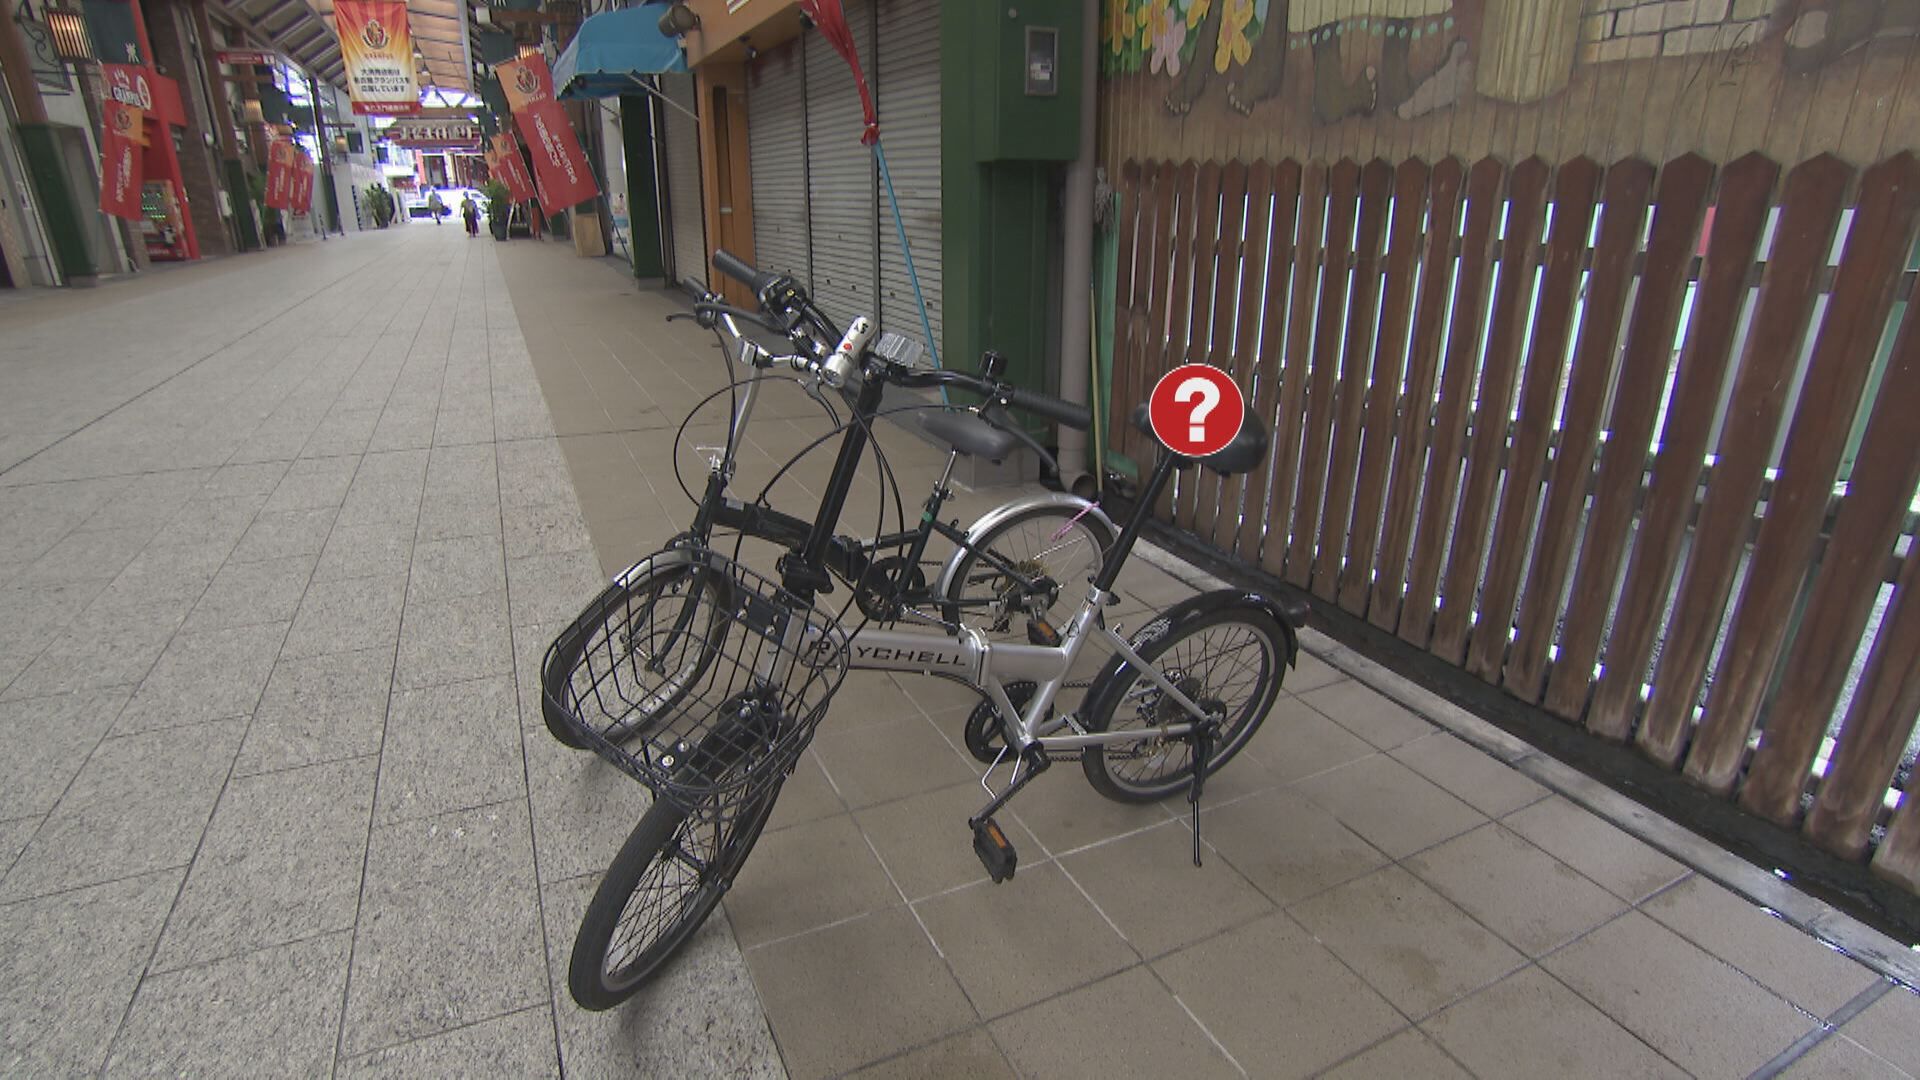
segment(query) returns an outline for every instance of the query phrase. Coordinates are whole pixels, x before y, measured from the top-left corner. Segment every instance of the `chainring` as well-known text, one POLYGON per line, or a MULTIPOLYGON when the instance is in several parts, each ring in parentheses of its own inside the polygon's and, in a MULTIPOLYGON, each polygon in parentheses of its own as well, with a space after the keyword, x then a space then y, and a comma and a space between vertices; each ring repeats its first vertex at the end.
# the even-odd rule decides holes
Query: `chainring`
MULTIPOLYGON (((997 762, 1007 745, 1001 728, 999 713, 992 701, 983 699, 970 713, 965 725, 964 742, 970 754, 984 764, 992 765, 997 762)), ((1023 709, 1037 688, 1037 683, 1023 680, 1005 684, 1004 688, 1010 701, 1016 710, 1023 709)))
POLYGON ((877 621, 888 622, 898 617, 900 608, 899 597, 925 592, 926 582, 924 571, 918 564, 899 555, 874 561, 862 575, 854 591, 855 601, 864 616, 877 621))

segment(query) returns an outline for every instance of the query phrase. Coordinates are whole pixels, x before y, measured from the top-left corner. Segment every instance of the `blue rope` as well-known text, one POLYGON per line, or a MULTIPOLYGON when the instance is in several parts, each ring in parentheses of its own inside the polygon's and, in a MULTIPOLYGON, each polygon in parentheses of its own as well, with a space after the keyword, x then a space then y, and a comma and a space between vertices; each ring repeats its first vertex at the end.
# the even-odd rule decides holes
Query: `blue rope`
MULTIPOLYGON (((897 198, 880 142, 877 138, 871 146, 877 163, 880 175, 885 185, 896 228, 896 236, 902 252, 909 279, 918 308, 920 319, 935 369, 942 367, 927 308, 912 257, 897 198)), ((946 397, 944 386, 942 396, 943 403, 946 397)))

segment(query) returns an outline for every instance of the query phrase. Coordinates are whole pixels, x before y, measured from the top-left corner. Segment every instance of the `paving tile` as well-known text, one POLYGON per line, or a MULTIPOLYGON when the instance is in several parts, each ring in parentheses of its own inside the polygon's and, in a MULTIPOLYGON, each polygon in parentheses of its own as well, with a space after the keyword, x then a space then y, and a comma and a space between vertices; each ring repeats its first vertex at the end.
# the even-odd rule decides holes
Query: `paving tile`
MULTIPOLYGON (((919 899, 973 882, 988 880, 986 871, 974 853, 967 821, 984 806, 989 798, 977 783, 968 782, 861 810, 853 815, 895 882, 909 899, 919 899)), ((1029 833, 1009 816, 997 819, 1022 859, 1032 863, 1043 855, 1029 833)), ((783 809, 795 785, 790 779, 779 804, 783 809)), ((821 783, 828 799, 833 799, 832 790, 821 783)))
POLYGON ((603 872, 653 800, 648 790, 625 773, 591 753, 560 744, 542 728, 524 730, 525 767, 532 808, 535 850, 541 882, 553 882, 603 872))
POLYGON ((249 562, 303 555, 319 556, 323 549, 338 512, 334 507, 277 511, 263 511, 256 516, 229 556, 231 562, 249 562))
POLYGON ((435 818, 413 820, 374 829, 369 849, 348 994, 342 1050, 349 1057, 449 1030, 547 1000, 548 982, 543 964, 532 851, 524 802, 513 801, 435 818))
POLYGON ((830 1075, 867 1064, 978 1023, 976 1013, 910 913, 903 906, 746 952, 746 960, 790 1074, 799 1080, 830 1075))
POLYGON ((945 738, 917 710, 851 730, 825 724, 813 743, 814 751, 846 804, 856 809, 973 780, 975 774, 945 738))
POLYGON ((409 818, 432 816, 515 797, 525 799, 527 792, 514 687, 509 677, 498 676, 419 689, 394 691, 382 750, 376 822, 386 824, 409 818))
POLYGON ((0 822, 0 877, 11 866, 14 860, 24 849, 43 821, 41 816, 31 816, 0 822))
POLYGON ((122 1021, 182 877, 182 871, 168 870, 0 908, 0 1015, 10 1018, 0 1042, 0 1073, 23 1076, 65 1076, 97 1073, 107 1056, 109 1044, 122 1021))
POLYGON ((1144 967, 1136 967, 1096 984, 1053 999, 992 1023, 991 1033, 1019 1074, 1030 1076, 1088 1076, 1237 1077, 1241 1075, 1172 996, 1144 967))
POLYGON ((1843 1034, 1884 1059, 1896 1063, 1910 1064, 1920 1061, 1920 995, 1899 986, 1895 986, 1843 1027, 1843 1034))
POLYGON ((1372 746, 1291 695, 1281 694, 1248 749, 1280 783, 1288 783, 1330 770, 1367 757, 1377 752, 1372 746))
POLYGON ((851 816, 840 815, 763 836, 724 900, 728 915, 742 946, 747 948, 903 903, 851 816))
POLYGON ((141 606, 171 600, 195 600, 205 591, 224 561, 228 548, 211 545, 199 545, 188 547, 168 547, 150 546, 133 559, 112 581, 94 602, 102 604, 141 606))
POLYGON ((720 1076, 771 1080, 786 1075, 747 966, 723 916, 716 912, 629 1003, 599 1014, 579 1008, 567 993, 567 972, 576 931, 598 881, 592 877, 546 885, 544 890, 549 970, 554 987, 553 1016, 559 1030, 561 1057, 567 1076, 649 1077, 720 1076))
POLYGON ((1342 823, 1388 855, 1398 859, 1485 823, 1485 816, 1391 758, 1378 754, 1304 780, 1290 789, 1332 812, 1342 823))
POLYGON ((1205 811, 1202 816, 1202 837, 1236 870, 1277 904, 1288 905, 1370 872, 1388 861, 1385 855, 1345 827, 1330 814, 1292 792, 1273 791, 1205 811))
POLYGON ((392 649, 398 640, 406 583, 404 575, 378 578, 363 578, 312 584, 301 601, 281 654, 285 659, 377 649, 392 649))
POLYGON ((395 687, 415 688, 498 675, 511 676, 514 663, 505 592, 500 592, 447 600, 408 604, 400 632, 395 687))
POLYGON ((105 1069, 105 1076, 322 1075, 331 1073, 351 934, 336 933, 301 942, 247 953, 207 965, 151 976, 143 982, 105 1069))
MULTIPOLYGON (((771 832, 846 812, 846 808, 809 748, 796 764, 794 771, 786 780, 774 811, 765 829, 771 832)), ((861 820, 862 829, 872 834, 871 821, 863 816, 861 820)))
POLYGON ((0 899, 19 899, 185 864, 192 858, 234 757, 243 723, 231 720, 105 740, 94 752, 0 886, 0 899))
POLYGON ((1878 980, 1874 973, 1838 951, 1829 948, 1760 907, 1697 875, 1643 903, 1641 910, 1815 1016, 1828 1017, 1878 980))
POLYGON ((519 694, 521 725, 530 730, 546 730, 542 707, 542 667, 546 653, 553 640, 566 624, 556 625, 515 625, 510 632, 514 655, 514 672, 519 694))
POLYGON ((1402 1031, 1322 1074, 1328 1080, 1400 1080, 1411 1077, 1419 1077, 1425 1080, 1470 1080, 1470 1075, 1448 1056, 1430 1039, 1414 1028, 1402 1031))
POLYGON ((1045 863, 1020 870, 1012 880, 998 885, 985 881, 915 905, 918 916, 977 1010, 986 1019, 1003 1015, 1136 964, 1140 959, 1055 864, 1045 863))
POLYGON ((341 525, 359 525, 383 522, 416 523, 422 503, 422 485, 416 481, 395 482, 356 484, 350 488, 338 511, 337 523, 341 525))
POLYGON ((1909 1080, 1911 1074, 1867 1050, 1842 1034, 1828 1037, 1777 1075, 1784 1077, 1829 1080, 1909 1080))
POLYGON ((1523 965, 1524 958, 1405 870, 1393 865, 1293 906, 1288 912, 1404 1014, 1418 1018, 1490 983, 1523 965))
POLYGON ((290 624, 278 623, 176 634, 117 720, 113 733, 119 735, 252 714, 270 674, 290 624))
POLYGON ((1014 1080, 1015 1074, 985 1028, 976 1028, 849 1074, 851 1080, 944 1080, 948 1078, 966 1078, 970 1080, 1014 1080))
POLYGON ((1541 962, 1543 967, 1636 1035, 1695 1076, 1745 1076, 1775 1056, 1816 1023, 1729 966, 1639 912, 1630 912, 1541 962))
POLYGON ((325 582, 367 577, 377 577, 408 573, 414 557, 414 525, 403 521, 335 526, 313 572, 313 581, 325 582))
POLYGON ((1389 752, 1391 756, 1489 817, 1500 817, 1549 795, 1548 790, 1513 768, 1446 732, 1437 733, 1405 744, 1389 752))
POLYGON ((1276 913, 1152 962, 1155 971, 1205 1027, 1252 1076, 1304 1078, 1405 1026, 1403 1016, 1285 915, 1276 913))
POLYGON ((1553 978, 1537 968, 1527 968, 1425 1020, 1421 1026, 1452 1055, 1486 1080, 1532 1080, 1537 1077, 1592 1071, 1623 1077, 1684 1077, 1688 1075, 1553 978))
POLYGON ((591 541, 569 486, 556 501, 508 507, 503 516, 504 539, 508 558, 591 550, 591 541))
POLYGON ((1321 712, 1377 748, 1385 750, 1403 745, 1431 734, 1436 730, 1434 726, 1371 687, 1353 680, 1344 680, 1313 691, 1296 691, 1299 699, 1321 712))
POLYGON ((1557 795, 1527 807, 1502 819, 1503 824, 1625 900, 1635 903, 1685 875, 1686 868, 1623 831, 1557 795))
POLYGON ((222 554, 230 552, 249 530, 268 498, 263 494, 244 494, 218 497, 196 498, 188 503, 156 533, 150 545, 151 549, 183 548, 208 550, 222 554))
POLYGON ((441 496, 462 493, 495 493, 498 488, 496 449, 490 445, 463 445, 459 446, 437 446, 430 452, 425 477, 426 489, 430 495, 441 496))
POLYGON ((1185 823, 1174 823, 1064 857, 1066 868, 1125 937, 1142 955, 1150 958, 1273 910, 1274 905, 1223 859, 1207 851, 1199 868, 1192 866, 1192 835, 1185 823))
POLYGON ((124 689, 81 693, 0 703, 0 745, 8 749, 0 761, 0 820, 45 814, 51 811, 127 702, 130 693, 124 689))
POLYGON ((315 556, 302 555, 266 561, 224 564, 197 600, 182 630, 188 633, 267 623, 288 622, 292 620, 307 589, 317 560, 315 556))
POLYGON ((606 586, 609 579, 590 552, 581 551, 509 559, 506 571, 512 621, 515 626, 556 623, 563 626, 571 623, 606 586))
POLYGON ((374 787, 375 761, 359 759, 234 779, 222 795, 153 963, 156 970, 172 969, 354 926, 374 787))
POLYGON ((359 465, 358 456, 296 461, 283 476, 263 509, 263 513, 339 507, 354 479, 354 474, 359 465))
POLYGON ((202 489, 202 495, 211 498, 253 495, 268 495, 277 487, 289 468, 289 462, 281 461, 225 465, 206 480, 202 489))
POLYGON ((560 1060, 555 1041, 553 1014, 548 1007, 534 1007, 393 1047, 342 1062, 338 1075, 355 1080, 406 1080, 426 1076, 558 1077, 560 1060))
POLYGON ((1404 866, 1528 956, 1539 956, 1602 924, 1625 908, 1624 902, 1498 824, 1490 823, 1406 860, 1404 866))
MULTIPOLYGON (((1093 790, 1078 771, 1068 766, 1037 779, 1018 794, 1005 811, 1036 837, 1046 853, 1056 855, 1165 823, 1172 817, 1163 804, 1120 803, 1103 797, 1093 790)), ((1003 769, 995 783, 1002 783, 1007 771, 1003 769)))
POLYGON ((89 608, 62 632, 52 638, 40 655, 8 685, 3 696, 8 699, 49 696, 82 690, 134 684, 143 679, 187 615, 191 603, 169 602, 141 608, 121 608, 111 611, 89 608))
POLYGON ((236 776, 379 753, 391 689, 393 654, 389 649, 279 659, 270 677, 235 764, 236 776))
POLYGON ((417 541, 422 543, 468 536, 489 536, 499 538, 502 532, 499 497, 493 490, 471 493, 442 494, 430 487, 419 508, 417 541))
POLYGON ((146 546, 152 535, 149 529, 116 529, 102 531, 69 533, 23 569, 10 573, 14 582, 20 584, 38 584, 115 575, 130 562, 146 546))
POLYGON ((409 603, 430 602, 504 591, 507 586, 500 541, 490 536, 477 536, 421 543, 416 550, 409 586, 409 603))

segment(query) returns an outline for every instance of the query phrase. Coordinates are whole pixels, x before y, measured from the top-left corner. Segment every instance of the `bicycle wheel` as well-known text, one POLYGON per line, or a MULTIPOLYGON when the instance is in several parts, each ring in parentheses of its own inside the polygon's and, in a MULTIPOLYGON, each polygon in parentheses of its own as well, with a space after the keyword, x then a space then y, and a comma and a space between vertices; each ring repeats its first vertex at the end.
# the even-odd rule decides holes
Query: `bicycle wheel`
POLYGON ((732 586, 726 577, 698 564, 662 555, 635 567, 607 588, 556 641, 543 667, 543 718, 551 735, 566 746, 585 749, 588 745, 555 702, 595 695, 616 720, 600 730, 602 736, 616 743, 646 731, 671 712, 699 685, 719 652, 730 624, 725 615, 732 603, 732 586), (570 691, 567 679, 583 682, 570 691))
POLYGON ((1064 597, 1069 605, 1077 605, 1116 537, 1102 518, 1067 505, 1038 505, 1012 515, 971 542, 971 548, 959 561, 944 597, 943 617, 950 622, 967 622, 995 637, 1015 636, 1025 641, 1024 623, 1017 626, 1015 616, 1028 612, 1030 603, 1045 611, 1064 597), (1028 595, 1027 583, 1045 578, 1055 585, 1043 594, 1028 595))
MULTIPOLYGON (((1234 601, 1229 593, 1200 614, 1178 622, 1172 630, 1135 649, 1142 658, 1198 705, 1224 713, 1225 721, 1208 768, 1209 773, 1225 764, 1243 747, 1265 717, 1280 690, 1288 646, 1283 629, 1264 608, 1234 601)), ((1103 795, 1120 802, 1152 802, 1185 789, 1192 775, 1192 744, 1184 738, 1150 738, 1085 750, 1080 760, 1091 785, 1103 795)), ((1191 714, 1143 673, 1115 656, 1095 683, 1080 719, 1093 732, 1136 730, 1189 721, 1191 714)))
POLYGON ((701 927, 732 882, 768 820, 781 785, 775 782, 736 816, 711 820, 658 798, 627 839, 600 882, 580 926, 569 962, 568 991, 579 1006, 596 1012, 611 1008, 634 996, 701 927))

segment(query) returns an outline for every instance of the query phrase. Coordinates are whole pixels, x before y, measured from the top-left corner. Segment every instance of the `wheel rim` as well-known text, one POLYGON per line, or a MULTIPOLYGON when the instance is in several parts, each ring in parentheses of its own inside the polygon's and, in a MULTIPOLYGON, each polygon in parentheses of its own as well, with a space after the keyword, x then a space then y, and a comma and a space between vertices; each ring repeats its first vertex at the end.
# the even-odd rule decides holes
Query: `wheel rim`
POLYGON ((653 964, 653 957, 669 950, 689 929, 702 909, 717 900, 722 869, 718 861, 724 849, 722 824, 689 819, 683 822, 666 847, 656 855, 630 893, 616 924, 601 963, 602 978, 616 992, 644 977, 653 964))
MULTIPOLYGON (((1245 623, 1231 622, 1203 628, 1179 640, 1152 659, 1154 666, 1195 703, 1218 708, 1225 718, 1214 759, 1237 748, 1270 696, 1276 653, 1270 636, 1245 623)), ((1155 789, 1189 773, 1192 762, 1191 744, 1185 738, 1165 738, 1107 747, 1103 752, 1108 773, 1118 785, 1139 790, 1155 789)), ((1108 730, 1144 729, 1185 720, 1188 712, 1143 675, 1136 674, 1115 710, 1108 730)))
MULTIPOLYGON (((1104 558, 1103 536, 1082 520, 1051 515, 1018 521, 994 537, 990 550, 1014 565, 1017 572, 1030 578, 1048 577, 1065 591, 1089 580, 1104 558)), ((967 600, 994 599, 997 603, 985 608, 961 609, 961 618, 986 616, 985 620, 995 632, 1003 632, 1010 627, 1013 613, 1007 601, 1017 593, 1018 581, 979 555, 974 555, 964 569, 960 597, 967 600)))

